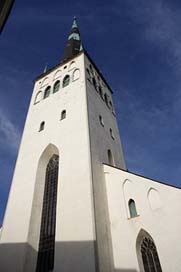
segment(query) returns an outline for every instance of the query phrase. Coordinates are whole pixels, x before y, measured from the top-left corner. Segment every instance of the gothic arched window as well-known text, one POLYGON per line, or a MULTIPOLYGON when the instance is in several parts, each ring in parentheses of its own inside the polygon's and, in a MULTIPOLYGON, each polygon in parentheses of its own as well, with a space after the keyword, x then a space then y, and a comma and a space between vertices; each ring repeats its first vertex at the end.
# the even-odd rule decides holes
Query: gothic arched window
POLYGON ((69 85, 70 81, 70 76, 68 75, 66 75, 63 80, 63 88, 69 85))
POLYGON ((132 199, 130 199, 128 203, 130 216, 132 218, 137 216, 138 214, 137 213, 135 201, 132 199))
POLYGON ((45 126, 45 122, 43 120, 40 125, 39 131, 40 131, 44 130, 45 126))
POLYGON ((55 93, 59 91, 60 86, 60 82, 61 81, 57 80, 54 85, 53 88, 53 93, 55 93))
POLYGON ((141 267, 141 271, 148 272, 162 272, 161 264, 160 263, 158 254, 156 246, 152 238, 146 231, 142 230, 141 230, 138 236, 137 241, 137 249, 138 261, 141 267))
POLYGON ((54 261, 55 241, 55 237, 56 217, 56 213, 57 191, 58 181, 59 159, 59 155, 53 155, 49 161, 46 169, 45 182, 44 194, 42 212, 40 232, 39 247, 37 262, 36 272, 53 271, 54 267, 54 261))
POLYGON ((49 86, 45 89, 44 94, 44 99, 48 97, 50 95, 51 87, 49 86))
POLYGON ((61 120, 65 119, 66 117, 66 110, 63 110, 61 113, 61 120))

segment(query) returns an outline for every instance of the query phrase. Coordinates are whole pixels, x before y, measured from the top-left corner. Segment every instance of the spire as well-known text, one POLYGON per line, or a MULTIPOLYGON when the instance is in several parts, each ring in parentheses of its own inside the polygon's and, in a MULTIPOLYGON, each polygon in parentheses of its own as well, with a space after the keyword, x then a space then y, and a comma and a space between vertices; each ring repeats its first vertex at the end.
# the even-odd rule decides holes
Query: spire
POLYGON ((62 62, 64 62, 70 59, 76 55, 83 50, 82 44, 79 31, 78 29, 76 17, 74 17, 72 27, 71 32, 68 38, 68 41, 66 47, 64 51, 64 56, 63 54, 62 62))

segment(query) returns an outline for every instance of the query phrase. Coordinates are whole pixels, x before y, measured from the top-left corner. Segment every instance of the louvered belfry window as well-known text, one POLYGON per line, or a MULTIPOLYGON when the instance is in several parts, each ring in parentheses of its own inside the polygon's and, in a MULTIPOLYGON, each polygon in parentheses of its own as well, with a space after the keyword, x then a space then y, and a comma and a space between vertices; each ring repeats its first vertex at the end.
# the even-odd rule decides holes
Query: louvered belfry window
POLYGON ((162 272, 162 271, 158 255, 156 247, 153 241, 149 237, 145 237, 142 241, 141 246, 141 252, 144 269, 145 272, 162 272))
POLYGON ((52 271, 54 267, 54 261, 55 241, 55 237, 56 217, 56 213, 57 191, 58 180, 59 160, 59 156, 53 155, 49 161, 46 170, 45 186, 44 193, 42 213, 40 233, 39 247, 37 263, 36 272, 45 272, 52 271))

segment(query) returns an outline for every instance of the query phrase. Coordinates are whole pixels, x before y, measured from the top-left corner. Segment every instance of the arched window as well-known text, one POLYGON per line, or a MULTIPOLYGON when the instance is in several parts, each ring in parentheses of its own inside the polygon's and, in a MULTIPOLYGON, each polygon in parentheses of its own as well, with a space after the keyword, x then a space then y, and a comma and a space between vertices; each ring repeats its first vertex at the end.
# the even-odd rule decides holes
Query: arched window
POLYGON ((109 101, 109 105, 112 110, 113 108, 113 106, 111 101, 109 101))
POLYGON ((44 194, 42 212, 40 232, 39 246, 37 262, 36 272, 49 271, 53 271, 54 267, 55 238, 56 218, 57 189, 58 182, 59 160, 59 155, 53 155, 49 161, 46 169, 45 182, 44 194))
POLYGON ((141 230, 139 236, 138 234, 137 243, 137 250, 138 260, 141 270, 141 271, 148 272, 162 272, 162 270, 158 255, 156 246, 152 238, 149 234, 142 230, 141 230))
POLYGON ((99 115, 99 120, 100 124, 104 127, 104 123, 103 119, 101 115, 99 115))
POLYGON ((128 203, 130 216, 132 218, 137 216, 138 214, 137 213, 135 201, 132 199, 130 199, 128 203))
POLYGON ((61 120, 65 119, 66 117, 66 110, 63 110, 61 113, 61 120))
POLYGON ((110 135, 113 140, 115 139, 112 129, 110 127, 110 135))
POLYGON ((54 85, 53 89, 53 93, 55 93, 59 91, 60 86, 60 82, 61 81, 57 80, 54 85))
POLYGON ((93 76, 92 80, 94 88, 97 90, 97 84, 95 78, 93 76))
POLYGON ((49 86, 45 89, 44 94, 44 99, 48 97, 50 95, 51 87, 49 86))
POLYGON ((68 75, 66 75, 63 80, 63 88, 69 85, 70 81, 70 76, 68 75))
POLYGON ((99 93, 101 97, 102 99, 103 97, 103 93, 102 88, 103 87, 99 86, 99 93))
POLYGON ((44 130, 45 126, 45 122, 43 120, 40 125, 39 132, 43 130, 44 130))
POLYGON ((109 149, 107 152, 108 160, 108 164, 114 166, 115 165, 114 162, 114 158, 113 158, 111 150, 109 149))
POLYGON ((91 64, 90 63, 89 67, 92 74, 93 74, 93 68, 91 64))
POLYGON ((107 106, 108 106, 108 98, 106 92, 104 95, 104 99, 107 106))

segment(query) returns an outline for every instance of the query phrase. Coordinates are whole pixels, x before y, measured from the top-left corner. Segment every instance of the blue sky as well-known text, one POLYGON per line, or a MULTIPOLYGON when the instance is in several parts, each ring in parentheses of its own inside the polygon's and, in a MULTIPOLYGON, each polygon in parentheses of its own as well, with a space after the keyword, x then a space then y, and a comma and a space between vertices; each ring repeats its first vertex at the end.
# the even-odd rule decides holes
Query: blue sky
POLYGON ((177 186, 181 186, 181 131, 180 122, 181 96, 181 2, 176 0, 156 0, 148 1, 144 0, 84 1, 60 1, 56 0, 52 2, 45 0, 28 1, 18 0, 15 4, 5 28, 0 38, 0 171, 0 224, 2 223, 22 132, 33 88, 33 81, 43 70, 46 63, 51 67, 59 63, 69 34, 73 16, 77 16, 82 39, 84 46, 112 87, 114 94, 114 99, 127 167, 131 171, 177 186))

